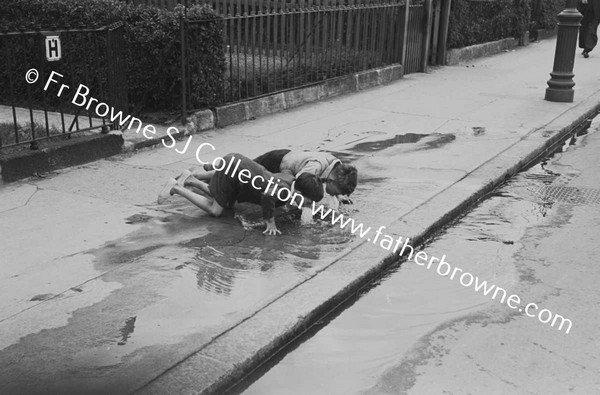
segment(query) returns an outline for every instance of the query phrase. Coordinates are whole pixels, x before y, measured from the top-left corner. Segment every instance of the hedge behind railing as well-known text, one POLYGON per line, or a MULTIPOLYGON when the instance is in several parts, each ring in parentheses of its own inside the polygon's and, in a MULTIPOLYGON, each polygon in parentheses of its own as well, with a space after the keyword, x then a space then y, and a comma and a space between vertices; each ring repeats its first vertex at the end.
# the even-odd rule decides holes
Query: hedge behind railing
POLYGON ((555 29, 557 21, 556 17, 566 6, 566 0, 452 0, 448 38, 448 48, 461 48, 466 46, 488 42, 510 37, 514 37, 520 39, 524 38, 524 34, 529 30, 536 38, 538 29, 555 29))
MULTIPOLYGON (((97 27, 122 19, 125 23, 126 61, 130 109, 135 112, 176 109, 181 105, 181 75, 179 18, 184 12, 183 6, 179 6, 173 11, 152 7, 138 6, 115 0, 0 0, 0 30, 34 30, 58 28, 97 27)), ((222 32, 217 28, 202 31, 200 49, 190 61, 201 65, 212 73, 203 74, 203 80, 197 81, 194 85, 196 105, 200 106, 213 102, 222 84, 224 65, 224 52, 222 42, 222 32)), ((187 10, 187 15, 193 18, 210 19, 218 17, 209 7, 195 6, 187 10)), ((29 65, 22 65, 23 70, 27 70, 29 65)), ((29 47, 22 51, 31 51, 29 47)))
POLYGON ((448 38, 448 48, 458 48, 497 40, 510 37, 521 38, 529 28, 531 11, 530 0, 452 0, 451 7, 448 38))
POLYGON ((555 29, 557 21, 556 17, 566 6, 566 0, 531 0, 532 15, 531 20, 531 30, 544 29, 555 29))

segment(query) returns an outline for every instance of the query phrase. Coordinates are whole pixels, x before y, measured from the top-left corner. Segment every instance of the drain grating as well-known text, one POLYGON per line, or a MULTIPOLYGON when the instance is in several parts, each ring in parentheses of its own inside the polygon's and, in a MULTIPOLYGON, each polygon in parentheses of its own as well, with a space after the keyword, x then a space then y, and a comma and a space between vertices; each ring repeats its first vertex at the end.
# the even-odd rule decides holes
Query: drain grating
POLYGON ((588 205, 600 205, 600 189, 582 188, 558 185, 542 186, 537 192, 544 200, 549 198, 561 202, 573 204, 588 205))

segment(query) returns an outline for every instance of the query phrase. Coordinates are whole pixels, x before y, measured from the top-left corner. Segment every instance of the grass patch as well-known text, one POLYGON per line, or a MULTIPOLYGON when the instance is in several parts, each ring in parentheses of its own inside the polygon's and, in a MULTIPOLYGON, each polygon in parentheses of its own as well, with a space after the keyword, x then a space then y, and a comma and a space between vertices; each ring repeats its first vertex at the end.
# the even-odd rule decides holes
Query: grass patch
MULTIPOLYGON (((19 142, 30 142, 33 138, 33 132, 35 132, 35 136, 39 137, 43 136, 47 136, 46 125, 33 121, 33 128, 30 122, 23 125, 18 123, 16 125, 16 135, 15 133, 15 124, 12 122, 0 122, 0 146, 15 144, 17 141, 16 136, 17 133, 19 142)), ((50 125, 49 130, 50 137, 51 136, 61 137, 62 133, 61 129, 60 129, 54 125, 50 125)))

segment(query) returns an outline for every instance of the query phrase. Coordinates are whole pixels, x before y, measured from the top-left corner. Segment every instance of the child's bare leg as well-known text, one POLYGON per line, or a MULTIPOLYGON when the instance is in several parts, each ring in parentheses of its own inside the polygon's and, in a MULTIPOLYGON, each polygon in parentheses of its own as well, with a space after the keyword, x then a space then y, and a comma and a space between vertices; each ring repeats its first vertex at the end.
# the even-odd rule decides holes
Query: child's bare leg
POLYGON ((207 195, 211 196, 208 184, 199 180, 192 175, 187 178, 184 182, 185 186, 191 186, 197 188, 207 195))
POLYGON ((224 208, 219 205, 214 199, 210 199, 195 193, 178 185, 174 185, 171 191, 173 194, 177 194, 183 197, 198 207, 214 216, 219 216, 223 213, 224 208))
POLYGON ((205 171, 197 169, 194 169, 194 171, 192 171, 192 176, 193 176, 198 180, 206 181, 210 181, 215 172, 214 170, 209 171, 205 171))
POLYGON ((180 186, 180 185, 176 185, 171 189, 171 193, 180 195, 198 207, 209 213, 214 199, 210 199, 195 193, 180 186))
POLYGON ((173 193, 173 187, 177 184, 177 180, 173 179, 169 179, 165 185, 159 193, 157 200, 158 205, 159 204, 163 204, 173 193))

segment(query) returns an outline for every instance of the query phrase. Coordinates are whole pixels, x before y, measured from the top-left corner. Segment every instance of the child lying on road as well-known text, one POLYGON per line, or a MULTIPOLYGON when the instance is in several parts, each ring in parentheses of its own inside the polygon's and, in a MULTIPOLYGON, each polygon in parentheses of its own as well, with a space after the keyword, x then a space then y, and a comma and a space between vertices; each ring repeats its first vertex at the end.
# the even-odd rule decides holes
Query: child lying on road
POLYGON ((261 164, 268 170, 272 172, 277 172, 290 171, 293 175, 297 176, 303 173, 313 174, 320 178, 326 185, 326 193, 333 196, 345 195, 349 195, 354 192, 357 184, 357 171, 355 167, 350 165, 344 164, 332 154, 324 152, 313 152, 293 151, 286 149, 275 150, 270 151, 256 158, 255 161, 261 164))
MULTIPOLYGON (((325 184, 324 197, 320 204, 336 211, 338 210, 340 201, 346 203, 351 203, 348 196, 355 191, 357 183, 357 171, 355 167, 343 163, 332 154, 324 152, 313 152, 293 151, 286 149, 280 149, 267 152, 254 160, 261 164, 270 171, 288 171, 297 176, 301 174, 313 174, 320 178, 325 184), (346 198, 340 199, 340 195, 346 195, 346 198)), ((307 224, 312 222, 312 211, 306 207, 302 209, 302 223, 307 224)))
MULTIPOLYGON (((350 202, 349 198, 339 199, 340 194, 348 196, 355 191, 357 183, 357 171, 355 167, 343 163, 333 155, 325 152, 315 152, 293 151, 287 149, 271 150, 253 160, 273 173, 289 172, 297 177, 301 174, 306 173, 316 175, 325 185, 325 197, 321 203, 335 210, 339 209, 339 201, 350 202)), ((203 167, 207 172, 193 171, 194 176, 205 181, 209 181, 214 171, 210 164, 203 167)), ((309 213, 307 207, 303 211, 303 223, 309 213)))
POLYGON ((274 219, 274 209, 287 203, 301 207, 323 198, 323 184, 315 175, 306 173, 296 178, 290 172, 282 172, 272 173, 256 162, 240 154, 232 153, 223 157, 222 168, 214 170, 208 185, 195 177, 190 171, 186 170, 175 179, 170 179, 160 193, 158 199, 158 204, 162 204, 169 196, 176 194, 185 198, 198 207, 216 217, 220 216, 225 209, 232 208, 236 202, 248 202, 261 205, 266 226, 264 233, 274 235, 281 232, 277 229, 274 219), (195 187, 208 196, 208 198, 185 188, 187 186, 195 187))

